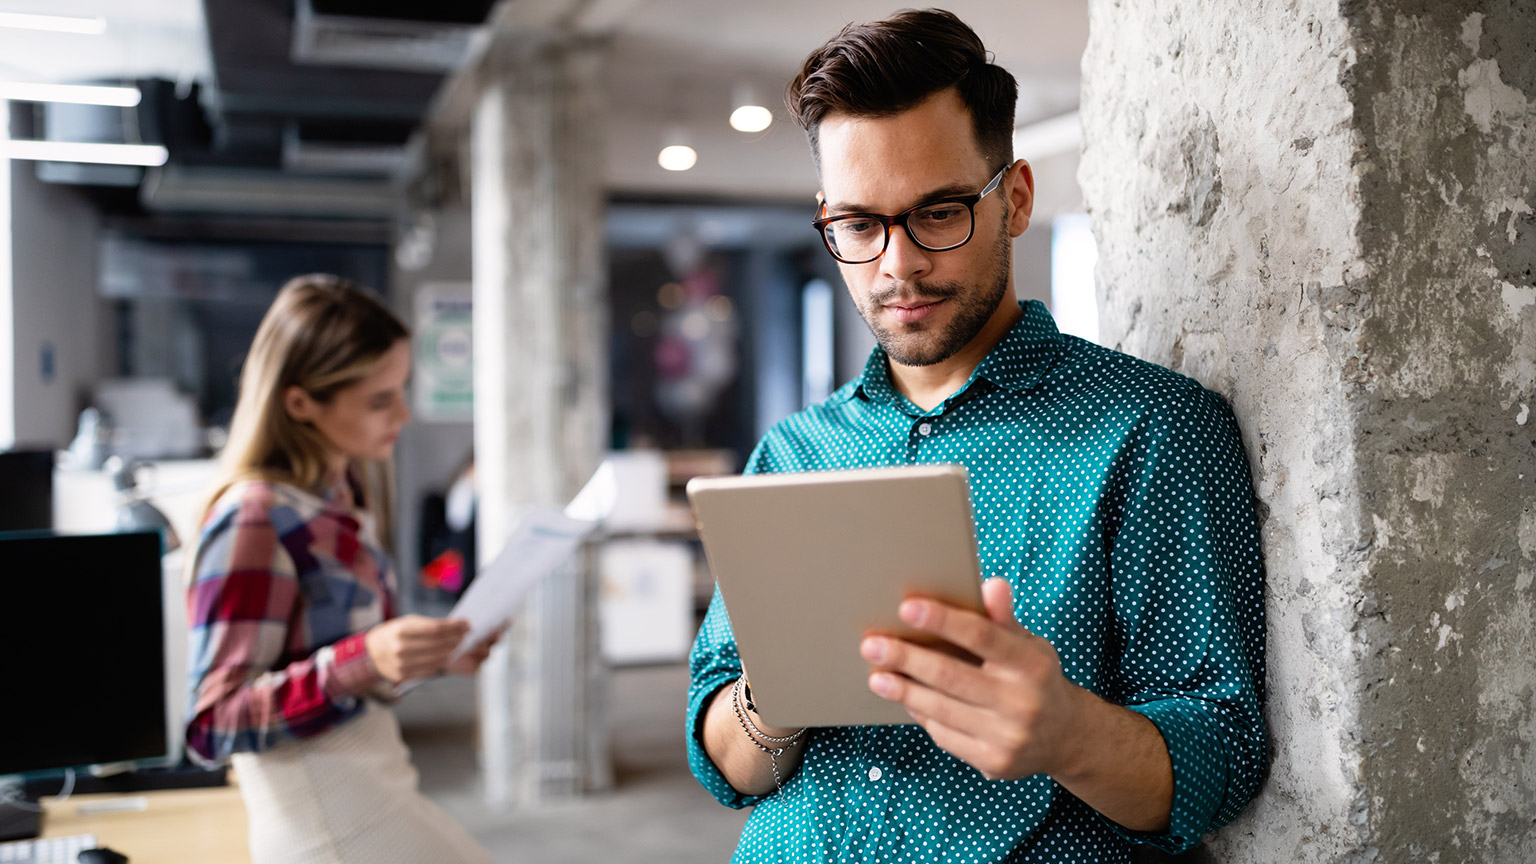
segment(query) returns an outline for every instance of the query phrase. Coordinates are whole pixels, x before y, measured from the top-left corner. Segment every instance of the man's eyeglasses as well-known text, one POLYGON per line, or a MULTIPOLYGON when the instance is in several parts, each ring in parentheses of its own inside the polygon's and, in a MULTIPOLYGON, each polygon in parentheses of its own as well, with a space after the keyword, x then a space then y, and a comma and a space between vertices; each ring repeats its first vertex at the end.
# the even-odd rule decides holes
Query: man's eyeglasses
MULTIPOLYGON (((891 231, 900 225, 916 245, 928 251, 945 251, 961 247, 970 240, 974 231, 974 206, 997 188, 1008 167, 1004 166, 979 193, 974 195, 951 197, 923 203, 893 216, 865 213, 856 213, 817 218, 813 220, 829 253, 840 262, 848 264, 869 263, 881 257, 888 245, 891 231)), ((818 214, 825 212, 825 204, 818 205, 818 214)))

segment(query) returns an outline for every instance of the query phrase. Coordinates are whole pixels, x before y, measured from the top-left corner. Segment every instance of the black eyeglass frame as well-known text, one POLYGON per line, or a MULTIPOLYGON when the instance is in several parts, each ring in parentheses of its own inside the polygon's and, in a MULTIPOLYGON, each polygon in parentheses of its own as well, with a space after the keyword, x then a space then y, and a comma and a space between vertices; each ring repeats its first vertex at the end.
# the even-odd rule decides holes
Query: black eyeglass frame
MULTIPOLYGON (((1010 166, 1005 164, 981 191, 973 195, 948 197, 925 201, 893 216, 859 212, 814 218, 812 224, 816 227, 826 249, 839 262, 851 265, 869 263, 879 259, 888 248, 892 231, 897 225, 902 228, 915 245, 927 251, 936 252, 949 251, 965 245, 974 236, 975 224, 974 208, 980 201, 997 188, 1010 166), (957 243, 941 247, 929 246, 917 238, 907 223, 913 213, 933 206, 950 203, 965 204, 970 218, 970 227, 966 237, 957 243), (845 259, 835 250, 826 230, 827 226, 839 221, 858 218, 879 222, 884 228, 881 250, 872 257, 856 260, 845 259)), ((816 213, 825 212, 825 203, 819 203, 816 213)))

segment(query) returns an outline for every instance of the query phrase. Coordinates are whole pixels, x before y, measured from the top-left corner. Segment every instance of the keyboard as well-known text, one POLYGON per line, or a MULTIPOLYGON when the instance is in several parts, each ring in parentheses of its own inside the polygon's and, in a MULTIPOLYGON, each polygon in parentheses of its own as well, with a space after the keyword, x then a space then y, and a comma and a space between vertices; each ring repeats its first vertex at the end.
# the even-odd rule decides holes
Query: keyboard
POLYGON ((78 864, 78 852, 99 847, 95 837, 89 833, 50 838, 15 841, 0 843, 0 864, 78 864))

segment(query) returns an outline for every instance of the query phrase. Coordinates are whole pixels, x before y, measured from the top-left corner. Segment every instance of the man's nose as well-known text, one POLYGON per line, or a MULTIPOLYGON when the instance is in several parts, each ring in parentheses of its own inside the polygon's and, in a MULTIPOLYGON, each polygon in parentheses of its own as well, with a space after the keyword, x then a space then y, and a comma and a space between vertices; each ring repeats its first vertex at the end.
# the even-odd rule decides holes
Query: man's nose
POLYGON ((907 282, 921 277, 930 271, 932 264, 931 252, 917 245, 903 226, 897 225, 888 229, 889 235, 887 246, 882 256, 878 260, 881 276, 897 282, 907 282))

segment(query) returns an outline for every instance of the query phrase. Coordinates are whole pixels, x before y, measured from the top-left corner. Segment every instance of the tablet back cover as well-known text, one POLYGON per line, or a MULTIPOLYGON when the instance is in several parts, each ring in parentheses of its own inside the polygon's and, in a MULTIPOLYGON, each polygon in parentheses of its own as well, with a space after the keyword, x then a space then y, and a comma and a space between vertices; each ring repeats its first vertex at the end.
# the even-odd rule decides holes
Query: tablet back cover
POLYGON ((786 727, 913 723, 902 707, 873 695, 866 686, 870 667, 858 652, 859 641, 869 632, 914 636, 896 615, 902 599, 920 594, 972 609, 981 609, 979 568, 966 471, 957 465, 926 465, 844 471, 695 479, 687 486, 707 555, 725 603, 761 717, 771 725, 786 727))

